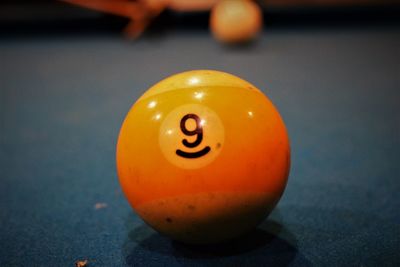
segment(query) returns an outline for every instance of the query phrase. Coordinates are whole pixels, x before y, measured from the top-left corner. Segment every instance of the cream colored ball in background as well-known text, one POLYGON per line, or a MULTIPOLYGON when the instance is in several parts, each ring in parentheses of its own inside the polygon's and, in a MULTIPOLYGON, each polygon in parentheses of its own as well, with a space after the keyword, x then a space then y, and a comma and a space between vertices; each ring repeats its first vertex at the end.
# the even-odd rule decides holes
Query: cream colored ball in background
POLYGON ((212 9, 210 19, 210 28, 215 38, 220 41, 226 43, 244 43, 253 40, 261 30, 263 21, 261 8, 253 1, 249 0, 221 0, 212 9))

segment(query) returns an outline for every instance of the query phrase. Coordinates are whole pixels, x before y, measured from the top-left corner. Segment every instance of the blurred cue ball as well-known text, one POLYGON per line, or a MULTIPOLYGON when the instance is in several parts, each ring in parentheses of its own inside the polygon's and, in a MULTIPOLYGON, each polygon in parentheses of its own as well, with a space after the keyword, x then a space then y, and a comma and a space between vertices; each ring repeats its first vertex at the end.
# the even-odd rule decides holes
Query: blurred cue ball
POLYGON ((234 44, 237 43, 244 43, 254 39, 262 28, 262 24, 263 22, 261 9, 257 4, 250 0, 221 0, 211 9, 210 25, 212 33, 216 39, 224 43, 234 44))
POLYGON ((235 76, 223 72, 207 70, 199 70, 177 74, 163 80, 146 91, 131 108, 122 125, 117 144, 117 170, 122 189, 129 202, 139 216, 149 225, 162 234, 183 242, 200 244, 223 242, 237 237, 253 229, 268 215, 278 202, 285 188, 289 171, 290 159, 289 141, 284 123, 278 112, 271 102, 261 91, 251 84, 235 76))

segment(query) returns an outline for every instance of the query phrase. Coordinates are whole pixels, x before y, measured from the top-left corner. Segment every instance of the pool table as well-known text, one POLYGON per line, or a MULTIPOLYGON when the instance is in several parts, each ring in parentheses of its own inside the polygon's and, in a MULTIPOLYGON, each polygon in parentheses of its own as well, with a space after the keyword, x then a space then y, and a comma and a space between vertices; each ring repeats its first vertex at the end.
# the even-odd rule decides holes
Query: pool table
POLYGON ((18 24, 3 26, 0 41, 0 266, 74 266, 77 261, 87 260, 87 266, 400 266, 400 23, 398 11, 388 10, 377 16, 373 11, 365 15, 343 12, 309 13, 303 10, 286 13, 266 13, 265 26, 257 41, 243 46, 225 46, 215 41, 207 28, 204 15, 178 15, 165 27, 152 29, 138 40, 124 40, 116 29, 121 22, 115 18, 95 24, 89 19, 74 23, 70 21, 56 22, 51 26, 18 24), (286 190, 272 214, 254 231, 228 244, 204 246, 187 245, 172 241, 151 229, 135 214, 121 191, 116 171, 115 150, 120 127, 131 106, 151 85, 172 74, 193 69, 211 69, 225 71, 246 79, 262 90, 272 101, 280 112, 288 130, 291 147, 291 168, 286 190), (184 21, 185 26, 169 26, 184 21))

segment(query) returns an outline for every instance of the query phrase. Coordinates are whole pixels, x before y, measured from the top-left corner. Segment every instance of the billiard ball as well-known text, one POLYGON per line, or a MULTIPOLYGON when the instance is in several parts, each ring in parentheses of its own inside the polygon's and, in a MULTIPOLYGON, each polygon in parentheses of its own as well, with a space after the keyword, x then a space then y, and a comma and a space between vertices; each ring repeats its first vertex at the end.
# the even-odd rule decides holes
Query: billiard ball
POLYGON ((180 73, 167 78, 156 84, 144 93, 131 108, 122 125, 118 138, 116 157, 119 180, 124 193, 132 207, 145 222, 159 232, 176 240, 188 243, 217 243, 235 238, 253 229, 268 215, 280 199, 286 185, 290 163, 290 153, 288 136, 283 120, 271 102, 261 91, 251 84, 235 76, 223 72, 207 70, 198 70, 180 73))
POLYGON ((262 27, 262 13, 260 8, 257 4, 250 0, 221 0, 212 8, 210 18, 210 28, 215 38, 220 41, 226 43, 243 43, 251 40, 255 38, 262 27))

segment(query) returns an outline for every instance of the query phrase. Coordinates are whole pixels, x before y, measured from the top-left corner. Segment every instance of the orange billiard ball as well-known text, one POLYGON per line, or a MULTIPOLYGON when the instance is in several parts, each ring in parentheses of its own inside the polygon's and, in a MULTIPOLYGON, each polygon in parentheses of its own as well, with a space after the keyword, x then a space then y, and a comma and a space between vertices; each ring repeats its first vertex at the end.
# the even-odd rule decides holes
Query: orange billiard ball
POLYGON ((212 8, 210 18, 210 28, 215 38, 220 41, 226 43, 243 43, 251 40, 255 38, 262 28, 263 19, 261 9, 254 1, 248 0, 221 0, 212 8))
POLYGON ((132 107, 124 121, 119 134, 116 157, 118 174, 121 186, 129 202, 140 217, 157 231, 174 239, 188 243, 215 243, 235 238, 253 229, 268 215, 278 202, 286 185, 290 164, 290 152, 288 136, 283 120, 271 102, 261 91, 251 84, 235 76, 223 72, 207 70, 200 70, 181 73, 162 80, 143 94, 132 107))

